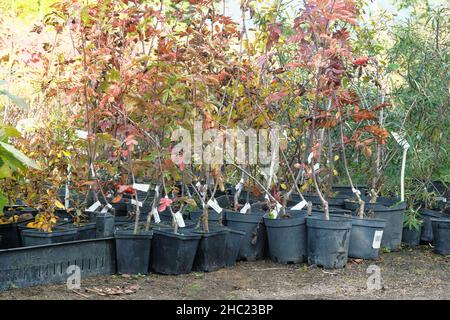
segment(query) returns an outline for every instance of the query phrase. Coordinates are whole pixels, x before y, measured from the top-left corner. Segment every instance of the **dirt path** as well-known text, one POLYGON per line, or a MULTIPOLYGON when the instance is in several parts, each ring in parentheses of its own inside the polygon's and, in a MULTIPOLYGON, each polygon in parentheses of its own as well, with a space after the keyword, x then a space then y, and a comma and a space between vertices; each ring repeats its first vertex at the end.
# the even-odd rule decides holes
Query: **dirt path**
POLYGON ((335 299, 450 299, 450 256, 442 256, 432 253, 430 247, 423 246, 413 249, 404 249, 399 252, 382 254, 378 261, 351 261, 343 270, 324 270, 320 268, 310 268, 305 264, 288 266, 276 264, 268 260, 253 262, 239 262, 237 266, 209 273, 195 273, 179 276, 167 276, 152 274, 148 276, 101 276, 82 279, 81 296, 69 290, 63 285, 53 285, 11 290, 0 294, 0 299, 169 299, 335 299), (102 296, 85 289, 99 288, 103 289, 119 286, 130 287, 139 287, 135 293, 115 296, 102 296), (368 267, 373 264, 380 268, 383 288, 379 290, 367 291, 368 267))

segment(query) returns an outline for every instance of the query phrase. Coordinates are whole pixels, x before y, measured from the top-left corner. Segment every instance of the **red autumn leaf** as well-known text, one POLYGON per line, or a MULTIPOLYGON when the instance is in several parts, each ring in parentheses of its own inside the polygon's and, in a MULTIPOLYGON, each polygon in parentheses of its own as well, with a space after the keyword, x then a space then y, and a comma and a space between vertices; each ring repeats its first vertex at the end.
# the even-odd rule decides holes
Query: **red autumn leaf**
POLYGON ((357 111, 353 114, 353 118, 356 122, 360 122, 364 120, 376 120, 377 118, 374 112, 370 111, 366 109, 362 109, 357 111))
POLYGON ((158 210, 160 212, 162 212, 174 201, 168 198, 161 198, 160 200, 160 204, 158 210))
POLYGON ((363 56, 363 57, 356 58, 353 62, 354 65, 359 66, 366 66, 368 63, 369 58, 367 56, 363 56))
POLYGON ((133 185, 119 185, 118 188, 118 193, 125 193, 132 194, 136 191, 135 190, 132 186, 133 185))
POLYGON ((382 103, 372 108, 373 111, 376 111, 388 106, 392 106, 391 105, 390 103, 382 103))

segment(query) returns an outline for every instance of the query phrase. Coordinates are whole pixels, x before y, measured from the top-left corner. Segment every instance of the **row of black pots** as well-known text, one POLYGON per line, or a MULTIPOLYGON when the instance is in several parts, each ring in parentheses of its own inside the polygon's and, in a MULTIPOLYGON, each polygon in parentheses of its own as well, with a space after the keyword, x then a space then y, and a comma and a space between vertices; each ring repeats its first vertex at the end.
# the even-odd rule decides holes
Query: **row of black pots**
POLYGON ((208 234, 193 227, 179 228, 176 233, 167 223, 166 226, 159 226, 147 231, 141 231, 134 235, 132 228, 119 229, 115 231, 117 260, 117 269, 119 273, 132 274, 146 274, 150 272, 165 274, 184 274, 194 271, 212 271, 235 264, 244 233, 218 225, 211 226, 208 234))
POLYGON ((25 223, 32 221, 37 211, 36 209, 21 205, 13 205, 9 206, 5 206, 4 210, 6 218, 16 215, 30 214, 29 218, 16 222, 5 224, 0 224, 0 249, 4 249, 21 247, 22 243, 19 230, 19 225, 25 223))

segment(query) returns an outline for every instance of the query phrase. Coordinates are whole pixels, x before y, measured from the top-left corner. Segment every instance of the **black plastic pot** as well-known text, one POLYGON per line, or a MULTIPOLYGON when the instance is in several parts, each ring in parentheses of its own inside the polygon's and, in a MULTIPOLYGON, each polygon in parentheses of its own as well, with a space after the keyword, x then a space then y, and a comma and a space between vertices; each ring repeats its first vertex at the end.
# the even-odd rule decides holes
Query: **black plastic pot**
POLYGON ((232 228, 228 228, 228 231, 226 239, 225 258, 226 267, 227 266, 233 266, 235 265, 239 255, 239 251, 246 232, 230 229, 232 228))
POLYGON ((441 212, 428 209, 421 209, 420 212, 421 215, 423 220, 421 231, 420 241, 424 242, 425 243, 432 243, 433 241, 433 230, 431 220, 432 218, 437 219, 443 218, 445 216, 441 212))
MULTIPOLYGON (((401 243, 403 227, 403 221, 404 211, 406 208, 406 203, 394 198, 379 197, 376 203, 368 203, 369 198, 364 197, 365 205, 365 212, 368 217, 386 220, 386 224, 383 235, 381 246, 387 248, 391 251, 395 251, 398 250, 401 243)), ((353 200, 345 200, 345 208, 351 210, 355 213, 359 206, 359 204, 353 200)))
MULTIPOLYGON (((354 196, 352 188, 350 185, 333 185, 331 189, 335 192, 337 192, 341 195, 354 196)), ((363 195, 367 193, 368 189, 366 186, 355 186, 357 190, 359 190, 363 195)))
POLYGON ((203 271, 208 272, 217 270, 221 268, 225 267, 226 263, 225 258, 226 244, 226 240, 228 231, 229 230, 225 228, 213 227, 206 233, 200 230, 193 230, 193 233, 201 235, 201 238, 197 250, 192 269, 194 271, 203 271))
POLYGON ((59 243, 74 241, 77 239, 77 230, 73 228, 56 227, 50 232, 44 232, 37 229, 28 229, 22 230, 23 244, 25 246, 34 246, 59 243))
MULTIPOLYGON (((30 222, 34 219, 31 218, 12 223, 4 224, 0 224, 0 249, 16 248, 22 246, 22 241, 21 239, 19 225, 30 222)), ((35 209, 18 205, 12 206, 5 206, 5 217, 10 217, 14 215, 19 215, 28 213, 34 216, 38 211, 35 209)))
POLYGON ((420 229, 416 230, 417 229, 410 229, 406 227, 403 228, 402 241, 403 243, 409 246, 415 246, 419 245, 420 241, 421 231, 420 229))
POLYGON ((103 238, 110 237, 114 235, 115 227, 115 223, 114 216, 107 212, 105 213, 98 212, 95 216, 96 230, 96 238, 103 238))
POLYGON ((245 232, 245 235, 240 247, 238 259, 250 261, 256 260, 264 258, 264 251, 266 244, 266 232, 262 213, 251 213, 243 214, 238 212, 226 210, 226 224, 229 228, 245 232))
POLYGON ((151 231, 141 231, 137 234, 133 234, 133 230, 118 229, 115 233, 117 268, 117 272, 121 274, 148 274, 149 270, 150 255, 151 249, 151 243, 153 232, 151 231))
POLYGON ((335 268, 343 268, 347 263, 351 229, 351 218, 347 217, 343 217, 330 216, 330 220, 325 220, 325 218, 318 215, 306 217, 307 233, 307 241, 308 263, 310 265, 315 265, 330 269, 335 268))
POLYGON ((266 226, 269 254, 272 261, 285 264, 292 263, 300 263, 306 261, 307 257, 306 232, 306 214, 291 213, 289 218, 268 219, 267 213, 264 217, 264 222, 266 226))
MULTIPOLYGON (((329 207, 342 208, 344 208, 344 201, 349 198, 349 195, 345 194, 336 194, 335 196, 331 197, 327 197, 326 199, 328 202, 329 207)), ((306 193, 305 192, 304 197, 307 201, 311 201, 312 204, 316 206, 320 206, 323 204, 322 203, 319 196, 313 193, 306 193)), ((297 202, 301 201, 300 197, 297 195, 293 200, 297 202)))
POLYGON ((433 231, 433 240, 434 252, 441 254, 446 255, 450 254, 450 218, 439 218, 441 219, 432 218, 431 220, 433 231))
POLYGON ((91 223, 87 223, 79 225, 71 225, 76 228, 78 233, 77 238, 77 240, 82 240, 95 239, 96 237, 96 222, 89 222, 91 223))
POLYGON ((185 229, 179 231, 175 234, 173 230, 165 228, 153 229, 153 236, 151 252, 151 270, 157 273, 175 275, 182 274, 186 274, 191 272, 194 260, 201 237, 201 235, 193 233, 185 229))
MULTIPOLYGON (((219 224, 223 224, 224 218, 224 209, 220 214, 213 210, 208 210, 208 221, 211 223, 219 224)), ((191 220, 196 223, 200 220, 203 213, 203 211, 201 210, 194 210, 196 211, 191 211, 189 214, 190 220, 191 220)))
POLYGON ((380 219, 352 217, 352 227, 350 236, 350 240, 348 256, 353 258, 368 259, 377 259, 379 256, 379 251, 384 231, 386 224, 386 220, 380 219))

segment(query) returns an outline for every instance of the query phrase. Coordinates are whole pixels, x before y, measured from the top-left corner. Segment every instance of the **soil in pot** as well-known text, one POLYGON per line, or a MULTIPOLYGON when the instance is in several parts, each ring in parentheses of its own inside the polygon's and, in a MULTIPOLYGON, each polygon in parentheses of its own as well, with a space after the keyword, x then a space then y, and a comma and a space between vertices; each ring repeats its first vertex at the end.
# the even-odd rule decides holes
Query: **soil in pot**
MULTIPOLYGON (((22 241, 21 239, 19 225, 33 221, 33 217, 32 213, 22 213, 17 217, 17 221, 13 222, 0 223, 0 249, 4 249, 20 247, 22 246, 22 241)), ((18 211, 13 214, 10 212, 5 213, 4 219, 10 220, 10 219, 22 211, 18 211)))
POLYGON ((266 232, 263 217, 263 212, 258 212, 254 210, 250 213, 243 214, 238 212, 226 210, 226 224, 229 228, 240 231, 245 232, 245 235, 240 247, 238 259, 243 260, 252 261, 264 258, 266 243, 266 232))
POLYGON ((443 213, 442 213, 438 211, 427 209, 424 208, 419 211, 422 217, 423 221, 422 227, 421 230, 420 241, 424 243, 432 243, 433 241, 433 229, 431 221, 432 218, 439 219, 444 217, 443 213))
MULTIPOLYGON (((365 213, 368 217, 386 220, 386 225, 384 229, 381 246, 390 250, 391 251, 397 251, 401 243, 403 228, 404 211, 406 208, 406 203, 394 198, 379 197, 376 203, 370 203, 368 197, 362 197, 365 202, 365 213)), ((358 208, 359 208, 359 204, 353 199, 345 200, 345 208, 352 211, 355 215, 358 208)))
POLYGON ((352 225, 351 218, 342 216, 341 217, 331 216, 329 220, 325 220, 324 216, 314 215, 306 217, 307 233, 307 241, 308 263, 310 265, 317 265, 329 269, 340 268, 344 267, 347 263, 351 229, 352 225))
POLYGON ((272 261, 285 264, 294 263, 301 263, 307 260, 306 230, 306 213, 287 213, 288 217, 282 217, 275 219, 269 219, 267 213, 264 217, 264 221, 266 228, 269 254, 272 261))
POLYGON ((352 227, 350 237, 349 251, 348 256, 353 258, 368 259, 377 259, 379 256, 379 252, 386 223, 387 220, 371 218, 360 218, 354 216, 352 219, 352 227))
POLYGON ((153 235, 150 264, 151 262, 151 270, 157 273, 173 275, 186 274, 191 272, 194 260, 200 240, 202 235, 193 233, 187 229, 178 230, 175 234, 173 229, 163 228, 153 228, 153 235))
POLYGON ((234 230, 230 228, 226 228, 228 229, 226 240, 225 256, 225 260, 226 266, 232 266, 236 265, 236 261, 238 260, 239 251, 243 240, 245 235, 245 232, 237 230, 234 230))
POLYGON ((148 274, 149 270, 151 247, 151 243, 153 232, 151 231, 141 231, 137 234, 134 234, 134 230, 119 229, 115 231, 116 254, 117 264, 117 272, 121 274, 148 274))
POLYGON ((64 228, 63 226, 59 226, 53 228, 52 232, 47 232, 41 231, 37 229, 31 229, 29 228, 22 230, 23 245, 26 247, 31 246, 45 245, 50 244, 66 242, 75 241, 77 237, 77 230, 73 228, 64 228))
POLYGON ((409 229, 408 227, 404 227, 403 229, 402 240, 403 243, 409 246, 416 246, 420 244, 421 229, 420 228, 416 230, 417 229, 409 229))
POLYGON ((450 218, 432 218, 431 220, 433 231, 433 244, 434 248, 433 251, 440 254, 446 255, 450 254, 450 218))
POLYGON ((201 235, 201 238, 197 250, 192 269, 194 271, 203 271, 208 272, 217 270, 226 266, 225 259, 226 241, 228 229, 218 226, 214 227, 210 227, 207 233, 201 230, 192 230, 193 233, 201 235))

